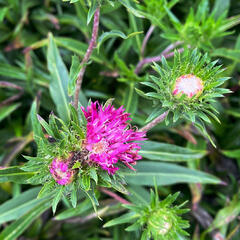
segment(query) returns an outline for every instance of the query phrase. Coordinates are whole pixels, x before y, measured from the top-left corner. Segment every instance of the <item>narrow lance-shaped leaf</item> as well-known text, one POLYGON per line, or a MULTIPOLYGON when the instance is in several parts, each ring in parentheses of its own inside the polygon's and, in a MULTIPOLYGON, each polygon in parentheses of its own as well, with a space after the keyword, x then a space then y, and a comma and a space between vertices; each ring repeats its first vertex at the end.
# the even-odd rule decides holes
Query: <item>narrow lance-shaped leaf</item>
POLYGON ((17 198, 13 198, 7 201, 0 205, 0 224, 10 221, 15 220, 20 217, 33 208, 41 202, 43 201, 43 199, 39 200, 36 199, 38 193, 40 189, 40 187, 36 187, 22 193, 17 196, 17 198))
POLYGON ((63 191, 63 186, 61 186, 57 191, 57 192, 53 200, 52 204, 52 208, 53 214, 55 214, 57 206, 62 197, 63 191))
POLYGON ((136 112, 138 103, 138 95, 135 91, 135 85, 132 81, 127 88, 124 94, 123 104, 125 108, 126 112, 133 114, 136 112))
POLYGON ((199 183, 218 184, 222 181, 216 177, 206 173, 200 171, 194 170, 184 167, 173 164, 147 161, 140 161, 136 166, 136 173, 132 172, 125 172, 124 174, 128 183, 136 185, 149 186, 154 186, 153 180, 155 177, 157 185, 167 185, 179 183, 199 183))
POLYGON ((81 68, 81 66, 79 58, 75 55, 72 58, 72 64, 70 70, 70 79, 68 85, 68 95, 71 96, 74 94, 75 86, 76 86, 76 82, 79 72, 81 68))
POLYGON ((93 17, 98 5, 97 0, 92 0, 91 3, 90 9, 89 9, 87 17, 87 26, 91 21, 92 17, 93 17))
POLYGON ((142 146, 140 153, 142 156, 146 158, 151 160, 166 161, 178 162, 189 161, 195 160, 203 157, 206 153, 206 151, 200 150, 194 150, 187 148, 181 147, 171 144, 162 143, 151 141, 146 141, 142 146))
POLYGON ((238 216, 240 212, 240 208, 239 193, 237 193, 234 197, 232 201, 225 207, 220 210, 217 214, 209 229, 211 232, 213 229, 220 228, 223 226, 225 226, 232 221, 238 216))
POLYGON ((119 37, 123 39, 127 39, 134 36, 138 34, 140 34, 143 32, 134 32, 128 35, 125 35, 122 31, 118 30, 113 30, 111 31, 103 33, 100 37, 99 36, 97 47, 99 51, 100 46, 107 40, 107 39, 115 37, 119 37))
POLYGON ((27 180, 32 177, 35 173, 33 172, 26 172, 22 170, 18 167, 16 166, 12 166, 14 167, 11 167, 0 169, 0 182, 14 182, 23 184, 27 184, 27 180))
POLYGON ((34 101, 31 108, 30 114, 31 118, 31 122, 33 131, 33 136, 35 141, 38 143, 40 139, 44 138, 44 134, 43 133, 42 128, 37 117, 37 105, 36 101, 34 101))
POLYGON ((21 105, 18 103, 16 104, 14 104, 7 106, 0 107, 0 122, 5 118, 7 117, 21 105))
POLYGON ((52 202, 48 200, 50 199, 47 199, 39 204, 33 209, 14 222, 8 226, 2 231, 0 235, 0 239, 9 240, 13 240, 18 238, 38 217, 50 207, 51 203, 52 202))
POLYGON ((51 78, 50 87, 50 93, 55 104, 59 115, 65 122, 69 122, 70 118, 70 113, 68 104, 70 100, 67 93, 69 78, 67 69, 63 62, 56 45, 53 37, 52 34, 49 34, 48 51, 47 56, 48 64, 48 68, 51 74, 52 80, 51 78))

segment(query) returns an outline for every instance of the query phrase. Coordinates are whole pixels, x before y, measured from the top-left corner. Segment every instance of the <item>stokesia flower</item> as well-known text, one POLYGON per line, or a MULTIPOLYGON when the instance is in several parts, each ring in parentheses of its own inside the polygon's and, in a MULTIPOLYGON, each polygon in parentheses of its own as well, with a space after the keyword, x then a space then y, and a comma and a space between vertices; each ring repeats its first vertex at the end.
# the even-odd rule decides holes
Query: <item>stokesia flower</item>
POLYGON ((86 148, 89 152, 89 162, 95 163, 105 170, 110 174, 114 174, 119 168, 115 165, 120 161, 130 168, 134 170, 131 165, 135 165, 137 160, 141 159, 141 157, 138 153, 140 149, 140 143, 134 141, 140 141, 145 140, 145 132, 139 132, 134 129, 129 125, 128 120, 131 120, 129 113, 124 112, 124 108, 122 106, 116 110, 112 105, 109 105, 105 108, 97 102, 95 102, 88 106, 86 110, 83 107, 82 109, 87 121, 86 148))
POLYGON ((192 98, 193 96, 198 95, 202 92, 203 88, 203 83, 201 79, 196 76, 192 74, 188 74, 181 76, 178 78, 177 78, 173 92, 173 95, 179 95, 186 94, 188 98, 192 98))
POLYGON ((55 158, 52 162, 49 169, 52 176, 58 184, 62 185, 66 185, 71 183, 73 179, 74 174, 74 170, 68 167, 69 163, 68 161, 64 161, 57 158, 55 158))

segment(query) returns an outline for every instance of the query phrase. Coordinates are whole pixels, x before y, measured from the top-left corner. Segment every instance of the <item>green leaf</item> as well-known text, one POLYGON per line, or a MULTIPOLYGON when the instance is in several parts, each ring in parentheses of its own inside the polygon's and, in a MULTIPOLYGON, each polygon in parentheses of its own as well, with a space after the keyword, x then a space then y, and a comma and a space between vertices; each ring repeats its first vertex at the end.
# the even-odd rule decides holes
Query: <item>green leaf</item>
POLYGON ((90 189, 90 176, 85 174, 86 175, 82 175, 80 181, 80 185, 85 191, 89 191, 90 189))
POLYGON ((17 166, 12 166, 14 167, 11 167, 0 169, 0 182, 12 182, 26 184, 28 179, 35 175, 35 173, 33 172, 26 172, 22 170, 17 166))
POLYGON ((131 82, 128 86, 126 90, 124 92, 123 104, 126 112, 133 114, 137 111, 138 101, 138 95, 135 91, 135 86, 134 82, 131 82))
POLYGON ((22 193, 15 198, 13 198, 5 202, 1 205, 0 206, 0 224, 10 221, 15 220, 23 215, 41 202, 43 201, 43 199, 39 200, 36 199, 38 193, 40 189, 40 187, 36 187, 22 193))
POLYGON ((141 229, 141 224, 137 222, 134 223, 126 228, 125 227, 125 231, 137 231, 140 227, 141 229))
POLYGON ((55 137, 55 134, 54 133, 47 122, 39 115, 37 113, 37 117, 39 121, 42 126, 50 136, 55 137))
POLYGON ((131 200, 131 202, 138 204, 141 203, 145 205, 148 205, 150 201, 150 195, 148 191, 143 187, 135 185, 131 185, 127 188, 130 193, 127 197, 131 200))
MULTIPOLYGON (((60 37, 56 37, 55 40, 56 44, 61 47, 63 47, 77 54, 82 57, 84 57, 88 47, 88 45, 77 40, 69 38, 60 37)), ((90 57, 90 59, 96 62, 102 64, 106 64, 108 67, 109 65, 107 59, 105 59, 104 55, 101 54, 101 58, 96 52, 96 50, 94 50, 90 57)))
POLYGON ((150 122, 151 121, 162 114, 166 111, 168 110, 164 108, 161 108, 157 107, 157 109, 156 107, 148 117, 146 120, 146 122, 150 122))
POLYGON ((89 198, 91 202, 95 212, 97 212, 97 210, 96 206, 99 206, 98 200, 93 189, 91 189, 91 190, 87 192, 87 191, 84 192, 88 197, 89 198))
POLYGON ((181 147, 171 144, 162 143, 151 141, 145 141, 145 142, 142 146, 141 150, 139 153, 144 157, 151 160, 167 161, 176 162, 180 162, 196 160, 202 158, 206 153, 206 151, 200 150, 192 150, 188 148, 181 147))
POLYGON ((51 181, 49 181, 45 183, 39 192, 37 198, 39 199, 44 197, 50 194, 55 192, 56 188, 55 185, 55 181, 53 180, 51 181))
POLYGON ((17 104, 7 105, 9 106, 4 106, 0 107, 0 122, 5 118, 8 116, 20 106, 20 103, 15 103, 17 104))
POLYGON ((77 204, 77 187, 75 183, 72 184, 71 198, 70 198, 72 206, 74 207, 72 208, 76 208, 77 204))
POLYGON ((146 161, 140 161, 136 166, 136 173, 132 172, 125 172, 124 175, 128 183, 136 185, 154 186, 154 182, 153 179, 155 178, 158 185, 167 185, 179 183, 199 183, 218 184, 222 181, 216 177, 206 173, 200 171, 188 169, 188 168, 169 163, 165 163, 146 161))
POLYGON ((209 11, 209 1, 207 0, 203 0, 199 3, 198 8, 196 14, 196 19, 199 21, 203 20, 208 13, 209 11))
POLYGON ((138 34, 140 34, 143 32, 134 32, 126 36, 122 31, 118 30, 111 30, 113 31, 106 32, 101 35, 98 40, 97 48, 99 49, 100 47, 107 39, 115 37, 119 37, 123 39, 127 39, 134 36, 138 34))
POLYGON ((3 22, 4 19, 7 13, 9 8, 7 7, 1 7, 0 12, 0 23, 3 22))
POLYGON ((217 48, 219 49, 215 49, 211 54, 211 56, 218 57, 229 58, 227 59, 233 60, 237 62, 240 62, 240 50, 233 49, 221 48, 217 48))
POLYGON ((57 206, 62 197, 63 192, 64 188, 62 185, 58 190, 57 188, 57 193, 54 198, 52 202, 52 208, 53 214, 55 214, 57 206))
POLYGON ((128 193, 127 189, 122 185, 124 184, 122 184, 117 180, 112 180, 111 183, 112 188, 113 188, 119 192, 123 193, 124 194, 128 194, 128 193))
POLYGON ((92 0, 91 3, 90 9, 89 9, 87 17, 87 25, 90 23, 93 16, 98 6, 97 0, 92 0))
POLYGON ((124 33, 119 30, 111 30, 113 31, 105 32, 98 38, 98 42, 97 47, 99 49, 103 42, 110 38, 115 37, 120 37, 124 39, 127 39, 127 37, 124 33))
POLYGON ((0 235, 0 239, 9 240, 13 240, 18 238, 37 218, 51 206, 51 201, 49 201, 49 199, 46 200, 40 203, 34 208, 30 211, 8 226, 2 231, 0 235))
POLYGON ((44 139, 44 135, 42 129, 42 128, 37 118, 37 104, 35 100, 32 104, 31 111, 30 110, 31 121, 33 132, 34 139, 38 144, 40 140, 40 139, 44 139))
POLYGON ((223 154, 228 157, 233 158, 240 159, 240 149, 236 149, 234 150, 223 150, 223 154))
POLYGON ((228 15, 227 14, 229 10, 230 4, 230 0, 215 0, 214 5, 213 11, 215 19, 217 19, 224 14, 224 15, 228 15))
POLYGON ((0 63, 0 75, 21 80, 26 80, 26 75, 22 69, 18 67, 12 66, 10 64, 0 63))
POLYGON ((81 65, 79 59, 75 54, 73 57, 72 55, 72 64, 70 70, 70 78, 68 86, 68 95, 71 96, 73 95, 75 90, 76 82, 79 72, 81 68, 81 65))
POLYGON ((109 221, 103 225, 104 228, 109 227, 110 227, 121 224, 126 223, 132 222, 132 221, 138 217, 139 217, 139 215, 135 213, 131 212, 129 213, 123 214, 123 215, 119 217, 109 221))
POLYGON ((80 0, 63 0, 61 1, 66 2, 70 1, 70 3, 75 3, 79 1, 80 0))
POLYGON ((48 70, 50 71, 52 79, 51 78, 50 87, 50 93, 55 104, 60 118, 66 122, 70 122, 70 113, 68 104, 70 100, 67 94, 69 79, 68 73, 66 67, 63 62, 53 38, 52 34, 49 34, 48 51, 47 55, 48 65, 48 70))
POLYGON ((235 219, 239 214, 240 212, 240 200, 238 194, 236 194, 231 202, 225 207, 220 210, 217 214, 209 229, 213 229, 220 228, 223 226, 225 226, 235 219))
POLYGON ((149 235, 147 229, 145 229, 142 234, 141 236, 141 240, 149 240, 149 235))
POLYGON ((90 177, 94 180, 97 185, 98 182, 98 177, 97 172, 95 168, 91 168, 89 172, 90 177))
POLYGON ((55 217, 55 220, 62 220, 74 217, 79 216, 83 213, 87 211, 92 208, 92 205, 91 201, 87 198, 86 200, 82 202, 75 208, 71 208, 66 210, 59 214, 55 217))
POLYGON ((121 4, 127 8, 131 13, 137 17, 140 17, 141 19, 142 15, 141 12, 132 7, 129 3, 129 1, 123 0, 118 0, 121 4))

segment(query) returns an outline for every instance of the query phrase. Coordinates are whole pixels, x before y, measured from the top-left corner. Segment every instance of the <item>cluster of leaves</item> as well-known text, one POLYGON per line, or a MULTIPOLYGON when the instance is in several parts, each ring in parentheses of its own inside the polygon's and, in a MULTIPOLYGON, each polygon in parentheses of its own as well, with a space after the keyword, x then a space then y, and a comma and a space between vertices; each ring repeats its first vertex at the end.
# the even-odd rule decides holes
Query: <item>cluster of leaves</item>
MULTIPOLYGON (((235 26, 239 24, 240 20, 240 14, 230 18, 227 18, 226 10, 220 14, 218 9, 222 7, 220 2, 216 4, 214 9, 210 12, 209 0, 203 0, 199 3, 196 13, 192 7, 183 25, 178 18, 174 14, 170 14, 174 28, 174 30, 170 28, 166 30, 163 36, 174 41, 180 40, 187 44, 201 48, 205 50, 209 50, 214 49, 214 42, 223 37, 232 34, 232 32, 228 30, 235 26)), ((224 3, 227 5, 229 3, 224 3)))
POLYGON ((173 195, 168 195, 168 197, 163 200, 159 201, 158 193, 156 188, 154 193, 151 189, 151 199, 148 204, 144 204, 136 202, 132 205, 125 205, 123 206, 130 210, 130 212, 108 222, 103 226, 110 227, 118 224, 129 223, 133 224, 126 228, 126 231, 133 231, 142 230, 141 240, 147 240, 152 237, 157 240, 164 240, 179 239, 180 236, 186 236, 190 235, 183 229, 189 228, 189 224, 187 220, 183 220, 180 215, 182 215, 190 210, 181 208, 186 204, 186 202, 178 206, 172 206, 176 200, 180 193, 176 193, 173 195))
MULTIPOLYGON (((47 0, 43 1, 31 0, 0 0, 0 88, 0 117, 0 164, 5 168, 0 169, 0 220, 1 228, 0 239, 16 239, 20 236, 31 239, 50 239, 62 236, 66 239, 79 239, 93 240, 108 239, 125 240, 140 239, 143 232, 150 238, 152 224, 142 217, 151 218, 150 213, 154 203, 149 193, 149 187, 153 186, 154 178, 159 191, 154 197, 167 198, 158 203, 160 207, 181 213, 181 203, 191 199, 191 213, 183 217, 190 220, 191 226, 187 230, 193 239, 211 239, 218 236, 228 239, 239 240, 238 216, 240 212, 238 183, 240 162, 239 80, 240 43, 238 22, 240 5, 238 1, 222 0, 172 1, 162 0, 136 1, 126 0, 77 0, 65 1, 47 0), (160 124, 150 131, 148 136, 149 140, 142 145, 141 154, 143 158, 136 166, 136 172, 121 172, 127 183, 125 187, 129 195, 117 194, 126 198, 134 209, 130 209, 126 221, 121 222, 122 212, 127 209, 105 194, 95 190, 93 195, 91 186, 97 183, 106 187, 114 185, 114 179, 101 178, 102 173, 95 174, 93 169, 86 172, 85 177, 78 175, 73 183, 66 187, 58 186, 50 176, 48 166, 55 154, 62 158, 76 146, 82 147, 76 137, 82 134, 74 120, 71 103, 80 61, 84 56, 91 36, 93 15, 99 2, 101 6, 99 36, 96 48, 92 53, 85 75, 79 101, 83 106, 87 106, 87 98, 100 99, 104 102, 109 98, 115 98, 115 106, 124 105, 138 127, 144 126, 149 119, 157 116, 156 111, 161 114, 159 98, 153 101, 157 104, 154 111, 149 100, 138 95, 135 90, 140 88, 140 82, 148 82, 145 90, 156 81, 155 92, 166 90, 159 80, 162 72, 170 74, 175 63, 168 54, 168 64, 164 61, 153 69, 146 64, 140 76, 135 70, 138 62, 145 56, 157 56, 160 62, 162 51, 177 40, 181 45, 203 50, 226 67, 226 71, 216 76, 219 66, 212 64, 207 60, 204 72, 200 73, 203 80, 208 79, 207 72, 215 76, 209 84, 214 84, 210 93, 214 93, 224 74, 233 78, 224 83, 224 87, 232 89, 233 93, 204 106, 201 110, 197 109, 197 98, 189 105, 188 99, 172 99, 179 104, 179 111, 185 111, 188 121, 177 121, 168 125, 160 124), (208 122, 209 116, 212 123, 205 126, 217 146, 214 150, 192 125, 193 117, 208 122), (149 26, 154 26, 152 34, 146 46, 144 55, 141 51, 142 43, 149 26), (124 224, 136 213, 140 216, 131 221, 139 223, 126 233, 124 224), (107 220, 114 221, 119 218, 118 226, 101 229, 107 220), (210 108, 218 109, 221 126, 213 114, 203 110, 210 108), (104 221, 100 222, 92 207, 92 202, 99 201, 98 214, 104 221), (17 85, 22 92, 21 96, 10 84, 6 90, 3 81, 17 85), (182 191, 175 203, 170 203, 177 195, 168 195, 177 191, 182 191), (30 185, 29 181, 45 184, 43 188, 30 185), (50 143, 51 138, 47 139, 46 135, 53 135, 57 142, 50 143), (39 107, 39 113, 42 117, 36 118, 36 102, 39 107), (14 97, 8 104, 1 105, 4 100, 14 97), (193 109, 194 114, 188 117, 189 109, 193 109), (46 172, 38 172, 40 164, 46 172), (170 205, 160 205, 168 199, 170 205), (54 219, 52 215, 51 207, 56 211, 54 219), (33 143, 34 137, 40 149, 33 143), (49 122, 45 122, 51 111, 49 122), (229 184, 226 188, 220 184, 229 184)), ((176 58, 186 70, 188 57, 190 67, 194 70, 193 61, 208 58, 204 55, 200 58, 184 54, 176 58)), ((175 236, 171 239, 186 239, 183 232, 175 229, 181 236, 175 236)), ((170 119, 178 119, 177 112, 172 111, 170 119)), ((173 81, 184 72, 179 73, 173 79, 161 78, 173 81)), ((176 225, 184 229, 186 223, 176 225)))

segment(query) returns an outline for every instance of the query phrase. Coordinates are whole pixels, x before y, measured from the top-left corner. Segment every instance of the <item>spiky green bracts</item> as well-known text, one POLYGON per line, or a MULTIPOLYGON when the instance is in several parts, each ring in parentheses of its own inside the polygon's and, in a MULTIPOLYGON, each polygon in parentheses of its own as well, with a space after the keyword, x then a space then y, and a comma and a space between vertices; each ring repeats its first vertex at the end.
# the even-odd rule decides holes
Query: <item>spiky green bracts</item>
POLYGON ((218 60, 211 62, 207 54, 202 55, 196 50, 188 50, 182 54, 176 51, 174 57, 173 64, 169 65, 164 57, 162 59, 162 64, 160 67, 158 64, 154 63, 153 69, 157 72, 159 76, 150 76, 150 81, 146 82, 142 82, 142 84, 153 89, 153 91, 145 93, 137 88, 137 91, 140 95, 153 101, 154 109, 152 113, 146 121, 150 121, 164 112, 169 111, 168 118, 166 118, 167 123, 171 119, 175 122, 181 118, 183 118, 192 122, 203 131, 205 131, 204 122, 210 122, 211 117, 212 118, 219 122, 219 121, 216 115, 218 112, 213 105, 217 98, 225 96, 222 94, 230 93, 230 90, 220 87, 225 81, 229 79, 228 77, 223 77, 221 73, 225 70, 219 65, 217 65, 218 60))

